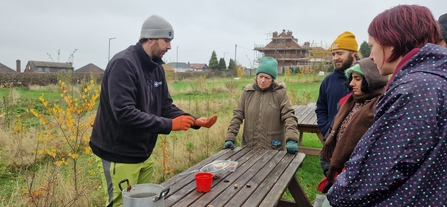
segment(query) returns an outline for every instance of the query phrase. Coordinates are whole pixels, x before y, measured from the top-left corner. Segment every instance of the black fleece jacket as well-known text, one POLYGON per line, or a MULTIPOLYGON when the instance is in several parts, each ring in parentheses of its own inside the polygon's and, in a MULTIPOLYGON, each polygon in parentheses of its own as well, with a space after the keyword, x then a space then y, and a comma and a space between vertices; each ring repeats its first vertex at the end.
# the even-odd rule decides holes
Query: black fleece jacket
POLYGON ((173 101, 168 91, 164 70, 162 66, 163 62, 159 57, 151 59, 143 49, 141 44, 137 43, 118 53, 110 60, 105 71, 102 83, 99 106, 93 128, 90 143, 93 153, 105 160, 122 163, 138 163, 147 159, 151 154, 156 143, 158 134, 169 134, 172 127, 172 119, 180 115, 188 115, 173 104, 173 101))

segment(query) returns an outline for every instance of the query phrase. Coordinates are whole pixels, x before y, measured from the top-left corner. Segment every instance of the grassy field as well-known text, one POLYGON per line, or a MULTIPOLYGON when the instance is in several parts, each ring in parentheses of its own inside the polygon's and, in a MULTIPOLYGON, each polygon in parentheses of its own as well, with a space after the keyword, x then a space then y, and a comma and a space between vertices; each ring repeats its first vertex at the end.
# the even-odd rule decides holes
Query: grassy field
MULTIPOLYGON (((209 116, 217 114, 219 118, 215 125, 209 129, 191 130, 184 132, 173 132, 168 135, 160 135, 153 156, 156 161, 156 169, 153 182, 160 183, 220 150, 223 145, 227 128, 232 116, 232 111, 236 106, 242 91, 242 87, 253 82, 253 76, 238 80, 227 78, 218 78, 212 79, 198 78, 193 80, 173 81, 169 82, 170 91, 176 105, 185 111, 197 116, 209 116)), ((0 88, 0 97, 2 97, 0 108, 0 165, 0 206, 10 206, 28 204, 29 200, 24 196, 30 180, 29 173, 24 172, 34 172, 34 181, 42 183, 50 171, 52 158, 47 155, 34 159, 39 133, 47 131, 37 118, 30 114, 27 110, 33 108, 43 113, 46 111, 38 99, 43 93, 46 100, 52 104, 64 105, 57 86, 45 87, 38 87, 34 86, 27 90, 16 88, 12 89, 6 88, 0 88), (18 121, 24 127, 17 131, 18 121)), ((81 155, 78 159, 79 181, 82 186, 86 186, 86 195, 80 198, 75 206, 95 206, 102 205, 104 197, 101 190, 100 177, 91 153, 81 155)), ((323 77, 301 77, 296 75, 291 77, 279 76, 277 82, 285 82, 293 106, 316 101, 318 94, 318 88, 323 77)), ((317 193, 316 188, 323 176, 321 170, 318 157, 307 155, 302 166, 296 175, 299 181, 312 203, 317 193)), ((71 169, 63 166, 58 169, 57 178, 53 180, 58 190, 63 192, 60 196, 70 197, 73 191, 73 182, 66 178, 70 177, 71 169)), ((303 145, 309 147, 323 147, 315 134, 304 134, 303 145)), ((78 87, 73 87, 70 92, 75 98, 80 93, 78 87)), ((86 115, 85 119, 94 116, 94 111, 86 115)), ((286 192, 285 197, 291 199, 290 195, 286 192)), ((64 200, 56 195, 56 199, 64 200)), ((242 138, 240 132, 238 139, 242 138)))

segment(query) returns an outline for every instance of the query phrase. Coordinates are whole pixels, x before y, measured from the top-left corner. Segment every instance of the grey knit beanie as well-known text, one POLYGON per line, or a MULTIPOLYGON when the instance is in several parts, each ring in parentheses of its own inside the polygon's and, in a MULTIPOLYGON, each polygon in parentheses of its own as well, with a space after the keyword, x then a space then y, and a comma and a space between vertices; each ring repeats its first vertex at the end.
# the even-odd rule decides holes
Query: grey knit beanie
POLYGON ((364 74, 364 76, 368 84, 368 89, 372 91, 376 90, 376 89, 384 87, 387 84, 388 80, 388 76, 383 76, 380 74, 378 69, 376 65, 373 61, 368 58, 363 58, 357 62, 361 68, 364 74))
POLYGON ((438 20, 438 21, 440 28, 442 36, 445 42, 446 41, 447 43, 447 13, 442 15, 441 15, 438 20))
POLYGON ((156 15, 152 15, 145 20, 142 26, 141 32, 140 39, 147 38, 164 38, 171 39, 171 41, 174 37, 174 32, 173 28, 170 23, 163 18, 163 17, 156 15))

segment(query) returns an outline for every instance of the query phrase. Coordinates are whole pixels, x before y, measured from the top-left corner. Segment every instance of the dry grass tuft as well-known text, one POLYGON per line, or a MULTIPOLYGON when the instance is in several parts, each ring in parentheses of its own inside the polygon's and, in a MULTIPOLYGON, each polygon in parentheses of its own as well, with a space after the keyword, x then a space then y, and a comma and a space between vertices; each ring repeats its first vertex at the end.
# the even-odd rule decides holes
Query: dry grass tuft
POLYGON ((29 86, 29 90, 38 91, 55 91, 55 92, 59 91, 59 86, 56 84, 53 84, 44 86, 36 85, 31 85, 29 86))
POLYGON ((14 167, 29 166, 35 162, 35 155, 34 150, 36 147, 38 142, 36 138, 36 132, 31 131, 23 136, 18 136, 14 134, 9 131, 4 131, 0 129, 0 146, 9 146, 0 148, 0 152, 3 163, 7 166, 16 166, 14 167))

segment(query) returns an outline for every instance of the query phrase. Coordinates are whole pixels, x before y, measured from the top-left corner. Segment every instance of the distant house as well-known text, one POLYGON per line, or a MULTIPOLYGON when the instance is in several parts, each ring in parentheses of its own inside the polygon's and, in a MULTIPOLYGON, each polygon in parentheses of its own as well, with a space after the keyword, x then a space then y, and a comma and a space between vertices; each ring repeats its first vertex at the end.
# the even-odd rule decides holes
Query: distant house
POLYGON ((71 62, 61 63, 63 62, 55 62, 35 61, 28 61, 28 62, 25 68, 24 72, 36 72, 40 73, 49 72, 73 72, 74 68, 71 62))
POLYGON ((292 66, 307 65, 308 55, 310 48, 301 47, 298 43, 298 39, 293 36, 291 31, 287 31, 287 33, 284 29, 281 33, 276 32, 276 31, 272 33, 272 39, 270 43, 264 46, 262 45, 255 45, 254 49, 264 54, 264 56, 269 56, 275 58, 278 62, 278 67, 280 68, 284 66, 292 66))
POLYGON ((189 66, 193 68, 194 71, 205 71, 209 69, 208 65, 204 63, 188 63, 189 66))
POLYGON ((170 67, 173 68, 175 72, 183 72, 194 71, 194 69, 190 66, 187 64, 183 62, 173 62, 166 64, 170 67))
POLYGON ((1 63, 0 64, 0 73, 5 73, 14 72, 18 72, 14 70, 1 63))
POLYGON ((331 55, 330 51, 325 49, 321 47, 315 47, 308 42, 305 42, 303 46, 298 44, 298 39, 293 36, 291 31, 286 31, 284 30, 280 33, 273 31, 271 41, 266 45, 255 45, 254 50, 258 51, 263 55, 257 59, 259 60, 265 56, 269 56, 275 58, 278 62, 278 73, 282 75, 285 71, 284 68, 302 68, 311 64, 318 63, 326 64, 328 61, 331 62, 331 55))
POLYGON ((163 67, 165 71, 170 71, 174 72, 174 69, 166 64, 163 64, 162 67, 163 67))
POLYGON ((97 66, 91 63, 88 64, 74 71, 74 73, 104 73, 104 70, 97 66))

